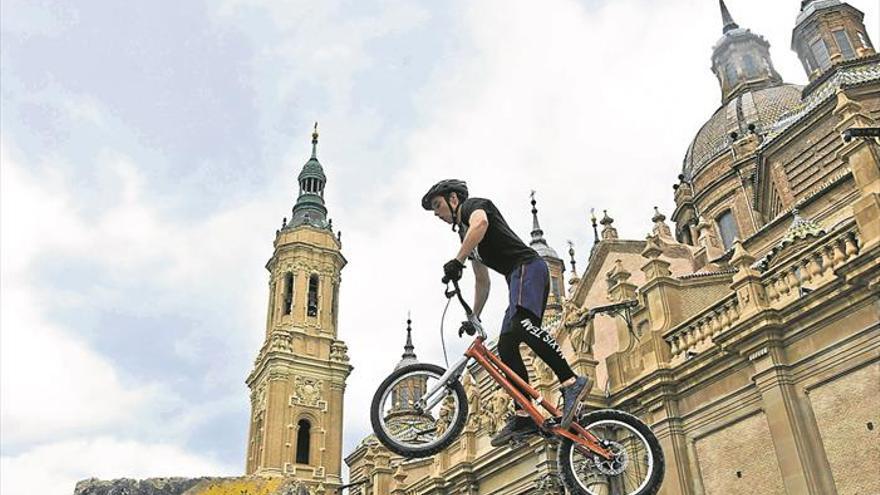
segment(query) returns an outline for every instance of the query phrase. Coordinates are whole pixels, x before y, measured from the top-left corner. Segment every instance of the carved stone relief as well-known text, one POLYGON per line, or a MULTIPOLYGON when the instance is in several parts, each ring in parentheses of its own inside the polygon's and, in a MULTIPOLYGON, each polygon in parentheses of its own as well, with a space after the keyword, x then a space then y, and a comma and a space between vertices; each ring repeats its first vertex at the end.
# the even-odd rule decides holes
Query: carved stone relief
POLYGON ((294 394, 292 398, 292 403, 308 407, 321 408, 326 410, 326 401, 322 400, 323 394, 323 389, 324 385, 322 380, 310 377, 296 376, 294 382, 294 394))

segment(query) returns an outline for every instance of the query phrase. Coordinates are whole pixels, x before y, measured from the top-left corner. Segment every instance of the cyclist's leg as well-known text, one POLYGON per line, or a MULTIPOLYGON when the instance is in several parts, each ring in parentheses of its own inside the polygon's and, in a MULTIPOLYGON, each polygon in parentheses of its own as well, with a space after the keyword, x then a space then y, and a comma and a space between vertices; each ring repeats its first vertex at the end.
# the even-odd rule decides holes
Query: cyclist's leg
MULTIPOLYGON (((514 328, 513 324, 515 315, 513 308, 509 308, 505 316, 498 342, 498 354, 502 362, 510 368, 521 378, 527 383, 529 382, 528 372, 521 355, 519 346, 523 339, 523 333, 522 328, 514 328)), ((518 403, 514 402, 515 408, 517 412, 522 412, 522 408, 518 403)), ((521 392, 526 393, 520 389, 521 392)))
POLYGON ((513 320, 512 326, 518 334, 522 335, 522 339, 553 371, 562 384, 576 375, 566 360, 556 339, 541 327, 539 318, 529 311, 523 308, 518 308, 513 320))

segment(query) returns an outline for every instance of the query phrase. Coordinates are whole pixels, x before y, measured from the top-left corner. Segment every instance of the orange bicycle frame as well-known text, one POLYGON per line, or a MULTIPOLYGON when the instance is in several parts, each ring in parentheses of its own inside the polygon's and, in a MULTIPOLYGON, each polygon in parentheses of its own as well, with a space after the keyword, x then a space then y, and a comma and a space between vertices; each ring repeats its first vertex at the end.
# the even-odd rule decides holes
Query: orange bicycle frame
MULTIPOLYGON (((489 374, 529 415, 539 428, 543 428, 545 418, 534 404, 536 402, 542 407, 553 417, 561 416, 561 412, 538 392, 502 362, 500 358, 487 349, 484 344, 484 337, 478 336, 465 353, 465 356, 473 359, 483 367, 489 374), (529 395, 528 399, 520 390, 529 395)), ((613 455, 601 445, 595 436, 577 423, 573 422, 568 430, 557 425, 548 430, 553 434, 570 439, 582 453, 585 449, 595 453, 606 459, 612 459, 613 455)))

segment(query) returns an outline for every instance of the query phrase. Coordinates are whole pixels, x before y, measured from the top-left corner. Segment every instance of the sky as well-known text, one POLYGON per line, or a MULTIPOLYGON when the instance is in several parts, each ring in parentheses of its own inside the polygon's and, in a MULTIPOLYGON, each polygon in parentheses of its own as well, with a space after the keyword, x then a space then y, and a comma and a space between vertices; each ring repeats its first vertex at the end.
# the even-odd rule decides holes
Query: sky
MULTIPOLYGON (((457 235, 419 206, 420 197, 436 179, 467 179, 472 195, 491 198, 522 238, 531 230, 529 192, 535 189, 541 226, 550 245, 567 259, 567 240, 573 241, 578 272, 584 270, 592 239, 588 212, 607 210, 623 238, 642 239, 650 231, 654 205, 671 214, 673 186, 690 140, 720 104, 720 90, 710 67, 711 48, 722 33, 718 3, 713 0, 383 1, 291 1, 251 0, 119 2, 4 0, 0 6, 0 271, 0 489, 5 495, 70 494, 80 478, 242 475, 250 407, 245 380, 263 340, 273 235, 296 201, 296 176, 309 156, 312 124, 319 121, 318 155, 328 179, 324 198, 349 263, 342 272, 338 336, 347 343, 353 369, 346 391, 344 453, 371 432, 365 403, 402 355, 408 311, 419 360, 441 363, 442 265, 457 252, 457 235)), ((800 1, 730 0, 727 4, 736 22, 768 39, 775 68, 788 83, 805 84, 806 76, 789 43, 800 1)), ((497 329, 504 306, 503 278, 493 275, 493 290, 483 321, 497 329)), ((874 43, 880 42, 877 1, 855 0, 874 43)), ((452 333, 461 314, 449 309, 447 343, 451 356, 464 350, 452 333)))

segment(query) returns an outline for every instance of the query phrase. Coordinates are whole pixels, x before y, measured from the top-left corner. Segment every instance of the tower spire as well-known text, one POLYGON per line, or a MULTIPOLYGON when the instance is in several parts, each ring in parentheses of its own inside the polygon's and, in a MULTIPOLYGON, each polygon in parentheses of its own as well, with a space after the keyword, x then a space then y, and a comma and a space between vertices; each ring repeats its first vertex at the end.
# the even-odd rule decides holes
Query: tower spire
POLYGON ((594 235, 594 245, 599 242, 599 236, 598 232, 597 219, 595 215, 595 211, 593 207, 590 210, 591 219, 591 223, 594 235))
POLYGON ((317 147, 319 134, 318 131, 318 122, 315 121, 312 136, 312 148, 311 159, 317 159, 317 147))
POLYGON ((739 27, 733 19, 724 1, 725 0, 719 0, 722 18, 723 26, 723 35, 734 29, 736 29, 739 27))
POLYGON ((409 312, 408 311, 407 326, 407 330, 406 328, 407 336, 406 343, 404 347, 405 352, 402 356, 403 359, 411 358, 412 359, 416 359, 416 356, 414 352, 414 347, 411 336, 412 330, 411 326, 412 320, 409 312))
POLYGON ((532 190, 530 194, 531 203, 532 207, 531 211, 533 218, 533 229, 531 233, 532 239, 531 244, 540 243, 546 245, 546 242, 543 237, 543 231, 540 227, 537 215, 536 201, 535 198, 536 191, 532 190))

